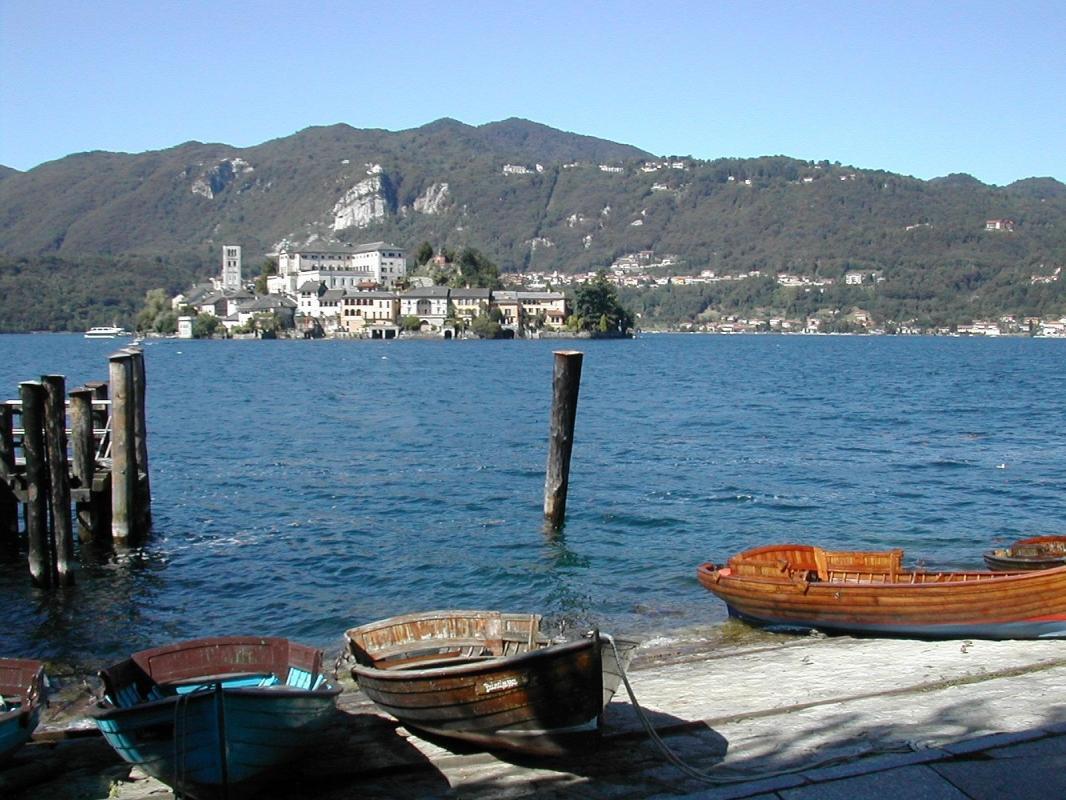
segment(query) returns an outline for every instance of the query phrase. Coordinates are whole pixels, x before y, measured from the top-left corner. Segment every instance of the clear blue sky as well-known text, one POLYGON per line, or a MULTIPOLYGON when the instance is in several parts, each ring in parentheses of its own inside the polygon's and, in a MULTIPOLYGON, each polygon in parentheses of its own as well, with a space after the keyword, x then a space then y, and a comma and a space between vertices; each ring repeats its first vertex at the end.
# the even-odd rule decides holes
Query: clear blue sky
POLYGON ((107 0, 0 0, 0 163, 23 170, 74 152, 98 149, 131 152, 166 148, 191 139, 249 146, 314 125, 342 122, 361 128, 410 129, 446 115, 474 125, 515 115, 566 130, 632 144, 657 154, 688 154, 702 158, 775 154, 883 169, 928 178, 961 171, 1000 186, 1022 177, 1051 176, 1066 181, 1066 0, 946 3, 941 0, 745 2, 616 2, 544 0, 532 3, 386 0, 380 2, 107 0))

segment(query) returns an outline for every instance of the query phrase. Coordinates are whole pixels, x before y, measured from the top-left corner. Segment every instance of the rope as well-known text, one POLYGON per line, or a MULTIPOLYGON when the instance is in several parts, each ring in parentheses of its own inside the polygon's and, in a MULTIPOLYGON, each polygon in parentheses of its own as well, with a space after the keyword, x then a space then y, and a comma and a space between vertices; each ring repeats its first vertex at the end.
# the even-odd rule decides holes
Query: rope
POLYGON ((626 690, 645 731, 667 761, 691 778, 704 783, 715 785, 724 785, 744 783, 815 769, 850 760, 858 756, 871 754, 875 752, 889 752, 908 751, 916 749, 912 746, 878 749, 870 747, 863 751, 845 756, 835 756, 792 768, 775 771, 753 773, 741 776, 713 775, 691 766, 673 752, 659 734, 638 701, 627 676, 623 661, 620 657, 613 637, 607 634, 600 634, 611 646, 626 690))

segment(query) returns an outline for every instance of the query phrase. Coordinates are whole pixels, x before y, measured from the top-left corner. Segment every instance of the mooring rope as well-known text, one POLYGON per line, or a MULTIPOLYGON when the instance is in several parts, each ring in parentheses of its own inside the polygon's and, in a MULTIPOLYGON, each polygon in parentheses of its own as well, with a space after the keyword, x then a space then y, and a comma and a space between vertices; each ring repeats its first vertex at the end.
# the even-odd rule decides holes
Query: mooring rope
POLYGON ((849 760, 856 757, 875 753, 907 751, 916 749, 912 746, 902 746, 898 748, 868 748, 861 752, 831 757, 789 769, 732 776, 714 775, 691 766, 669 748, 657 731, 638 701, 628 678, 624 664, 619 654, 613 637, 607 634, 599 634, 611 645, 622 680, 634 709, 645 731, 668 762, 693 779, 709 784, 718 785, 738 784, 771 778, 810 770, 849 760))

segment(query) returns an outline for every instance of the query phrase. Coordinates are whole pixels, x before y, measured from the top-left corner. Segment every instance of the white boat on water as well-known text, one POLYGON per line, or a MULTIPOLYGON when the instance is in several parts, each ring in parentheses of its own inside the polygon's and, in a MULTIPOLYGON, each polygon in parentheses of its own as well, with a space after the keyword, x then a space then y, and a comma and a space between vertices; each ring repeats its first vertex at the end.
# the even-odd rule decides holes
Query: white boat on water
POLYGON ((121 336, 129 336, 130 334, 121 327, 113 326, 96 326, 89 329, 84 335, 85 338, 115 338, 121 336))

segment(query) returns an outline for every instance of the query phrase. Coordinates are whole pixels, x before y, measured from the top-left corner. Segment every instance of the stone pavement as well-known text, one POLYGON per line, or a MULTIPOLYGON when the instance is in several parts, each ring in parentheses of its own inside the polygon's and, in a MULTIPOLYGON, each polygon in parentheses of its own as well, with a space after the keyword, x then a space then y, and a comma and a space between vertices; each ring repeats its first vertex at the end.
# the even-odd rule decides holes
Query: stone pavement
MULTIPOLYGON (((638 712, 622 691, 606 710, 602 740, 596 751, 559 759, 533 759, 465 749, 416 737, 375 709, 348 680, 340 702, 341 712, 327 744, 255 796, 283 800, 299 798, 470 798, 474 800, 516 800, 529 797, 610 800, 755 797, 779 800, 895 798, 1066 798, 1066 641, 991 642, 890 640, 788 636, 753 632, 735 622, 673 640, 662 639, 647 644, 629 673, 635 694, 659 736, 681 760, 720 783, 707 784, 669 763, 644 732, 638 712)), ((55 702, 37 744, 24 748, 14 769, 0 770, 0 797, 79 799, 111 797, 128 800, 173 797, 168 788, 119 762, 98 736, 49 744, 57 728, 69 729, 84 711, 85 697, 55 702), (16 790, 11 777, 19 773, 33 778, 16 790)))

